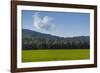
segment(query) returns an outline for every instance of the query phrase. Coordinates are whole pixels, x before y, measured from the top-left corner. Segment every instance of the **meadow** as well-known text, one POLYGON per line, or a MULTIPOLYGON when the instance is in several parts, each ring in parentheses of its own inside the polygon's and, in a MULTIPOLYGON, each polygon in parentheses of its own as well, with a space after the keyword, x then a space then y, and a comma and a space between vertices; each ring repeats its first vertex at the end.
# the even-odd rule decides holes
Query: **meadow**
POLYGON ((64 49, 59 49, 61 50, 57 49, 53 49, 55 50, 23 50, 22 53, 22 62, 33 62, 48 61, 55 61, 70 60, 80 60, 89 59, 90 57, 90 50, 88 49, 66 49, 68 50, 64 49))

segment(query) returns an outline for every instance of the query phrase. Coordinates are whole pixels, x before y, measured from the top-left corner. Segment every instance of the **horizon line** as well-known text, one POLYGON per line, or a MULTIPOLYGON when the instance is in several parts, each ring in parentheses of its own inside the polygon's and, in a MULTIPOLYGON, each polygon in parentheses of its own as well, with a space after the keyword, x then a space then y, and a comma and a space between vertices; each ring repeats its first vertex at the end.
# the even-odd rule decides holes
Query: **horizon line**
POLYGON ((89 36, 90 38, 90 35, 84 35, 74 36, 66 37, 57 35, 46 33, 41 32, 30 29, 21 28, 23 29, 21 30, 26 30, 33 31, 43 34, 45 34, 57 37, 68 38, 80 37, 84 37, 89 36))

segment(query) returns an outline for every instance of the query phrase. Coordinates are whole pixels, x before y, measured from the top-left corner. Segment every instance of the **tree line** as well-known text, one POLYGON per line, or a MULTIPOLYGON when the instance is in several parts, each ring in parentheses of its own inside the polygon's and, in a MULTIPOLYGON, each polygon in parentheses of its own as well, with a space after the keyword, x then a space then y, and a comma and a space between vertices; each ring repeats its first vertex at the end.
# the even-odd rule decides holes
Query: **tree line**
POLYGON ((83 38, 54 38, 56 39, 44 38, 35 37, 33 38, 23 38, 22 41, 22 49, 25 50, 31 50, 44 49, 89 49, 90 47, 89 40, 87 40, 83 38))

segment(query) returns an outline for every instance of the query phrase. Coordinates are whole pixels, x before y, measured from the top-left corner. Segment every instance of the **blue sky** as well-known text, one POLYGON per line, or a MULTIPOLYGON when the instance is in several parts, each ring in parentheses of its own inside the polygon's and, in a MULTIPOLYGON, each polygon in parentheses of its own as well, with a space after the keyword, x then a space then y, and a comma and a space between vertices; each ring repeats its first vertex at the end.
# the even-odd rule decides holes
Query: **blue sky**
POLYGON ((26 10, 22 10, 22 27, 23 29, 27 29, 37 31, 43 33, 45 33, 58 36, 64 37, 68 37, 81 36, 89 36, 90 32, 89 29, 90 31, 90 14, 88 13, 83 13, 67 12, 54 12, 42 11, 26 10))

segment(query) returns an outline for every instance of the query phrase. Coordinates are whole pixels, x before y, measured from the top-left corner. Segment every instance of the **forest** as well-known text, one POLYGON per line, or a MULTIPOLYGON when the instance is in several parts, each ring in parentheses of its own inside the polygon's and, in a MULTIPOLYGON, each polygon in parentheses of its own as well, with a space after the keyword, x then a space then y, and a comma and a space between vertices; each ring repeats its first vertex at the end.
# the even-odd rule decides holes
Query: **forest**
POLYGON ((61 37, 48 34, 46 34, 34 31, 33 30, 23 29, 22 32, 22 49, 25 50, 31 50, 46 49, 89 49, 90 47, 90 38, 89 40, 90 37, 89 36, 85 36, 71 37, 61 37))

